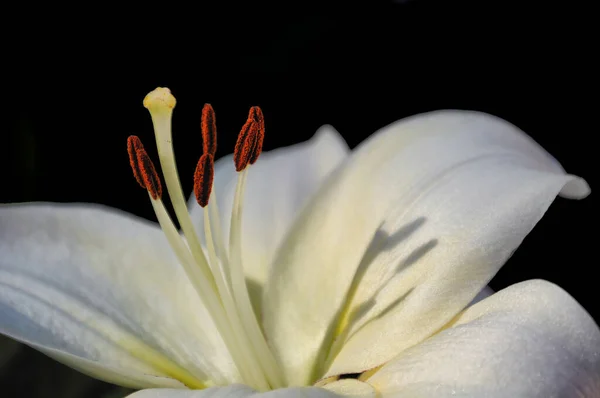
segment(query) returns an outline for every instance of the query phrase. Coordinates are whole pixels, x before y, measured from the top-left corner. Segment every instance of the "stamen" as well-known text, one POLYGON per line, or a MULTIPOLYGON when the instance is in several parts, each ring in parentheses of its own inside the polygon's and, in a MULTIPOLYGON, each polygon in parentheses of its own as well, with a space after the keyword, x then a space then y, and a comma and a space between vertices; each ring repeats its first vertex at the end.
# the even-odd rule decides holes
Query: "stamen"
POLYGON ((135 177, 139 184, 144 188, 146 188, 154 200, 160 199, 162 196, 162 186, 154 165, 143 146, 140 139, 136 136, 130 136, 128 139, 128 151, 130 159, 130 163, 135 177))
POLYGON ((252 159, 256 160, 261 153, 264 134, 264 119, 260 108, 252 107, 248 119, 241 131, 237 141, 234 156, 237 171, 239 171, 233 204, 230 228, 230 256, 231 264, 230 275, 233 293, 248 335, 257 358, 269 382, 273 388, 283 388, 283 377, 259 325, 251 303, 243 269, 241 243, 242 209, 245 186, 248 171, 247 167, 252 159))
POLYGON ((216 118, 215 113, 213 107, 209 104, 205 104, 202 111, 201 127, 203 142, 203 153, 212 155, 214 157, 216 153, 217 143, 217 139, 216 118))
POLYGON ((261 366, 270 384, 274 389, 284 387, 283 378, 276 361, 266 341, 258 322, 252 306, 247 288, 242 262, 241 245, 242 206, 246 179, 248 170, 244 169, 238 176, 233 205, 230 229, 230 256, 231 264, 230 275, 233 293, 244 323, 246 327, 246 331, 252 343, 253 348, 261 366))
MULTIPOLYGON (((214 158, 216 154, 217 142, 216 116, 212 105, 207 103, 202 109, 201 130, 203 142, 203 154, 211 155, 212 159, 211 163, 210 182, 204 182, 204 176, 206 172, 200 170, 200 160, 197 166, 194 176, 194 190, 197 200, 201 207, 206 206, 205 202, 209 203, 209 199, 212 189, 212 183, 214 172, 214 158), (205 194, 201 194, 202 188, 209 190, 205 194)), ((214 222, 215 247, 219 257, 228 255, 225 251, 220 224, 216 195, 212 192, 213 199, 209 204, 210 216, 214 222)), ((226 267, 222 270, 228 281, 228 273, 226 267)), ((207 166, 202 166, 205 170, 207 166)))
MULTIPOLYGON (((208 202, 212 189, 212 180, 214 172, 214 158, 216 154, 217 142, 216 116, 212 105, 207 103, 202 109, 201 130, 203 142, 203 154, 211 155, 212 159, 211 166, 213 169, 210 173, 210 182, 199 181, 201 176, 203 180, 205 172, 198 170, 201 166, 199 161, 194 177, 194 190, 198 203, 203 207, 207 205, 198 198, 206 198, 206 202, 208 202), (202 187, 208 190, 204 195, 198 194, 202 187)), ((227 255, 224 248, 216 197, 215 193, 212 193, 213 199, 209 205, 210 216, 214 222, 215 247, 219 257, 227 255)), ((228 281, 228 273, 226 267, 222 270, 228 281)))
POLYGON ((204 208, 208 203, 212 188, 214 172, 214 167, 213 156, 209 153, 205 152, 199 160, 194 175, 194 192, 199 205, 204 208))
POLYGON ((246 168, 249 163, 250 165, 252 160, 256 161, 262 149, 262 145, 264 137, 264 119, 259 107, 252 107, 250 111, 246 122, 239 133, 234 152, 234 161, 236 169, 239 172, 246 168))
MULTIPOLYGON (((214 227, 214 231, 215 241, 217 244, 217 252, 220 257, 227 263, 229 255, 224 243, 218 206, 217 202, 218 202, 215 191, 211 192, 212 200, 210 200, 208 205, 211 219, 213 223, 214 227)), ((226 275, 228 282, 229 280, 227 268, 225 274, 226 275)))

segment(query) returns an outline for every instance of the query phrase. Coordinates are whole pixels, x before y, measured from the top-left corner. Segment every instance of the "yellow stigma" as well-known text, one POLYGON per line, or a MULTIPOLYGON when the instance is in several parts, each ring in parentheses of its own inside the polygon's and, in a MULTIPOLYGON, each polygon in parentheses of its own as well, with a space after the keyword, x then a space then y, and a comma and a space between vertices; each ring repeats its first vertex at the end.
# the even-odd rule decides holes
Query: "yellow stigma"
POLYGON ((159 87, 147 94, 143 101, 144 107, 151 111, 172 110, 176 104, 176 100, 168 88, 159 87))

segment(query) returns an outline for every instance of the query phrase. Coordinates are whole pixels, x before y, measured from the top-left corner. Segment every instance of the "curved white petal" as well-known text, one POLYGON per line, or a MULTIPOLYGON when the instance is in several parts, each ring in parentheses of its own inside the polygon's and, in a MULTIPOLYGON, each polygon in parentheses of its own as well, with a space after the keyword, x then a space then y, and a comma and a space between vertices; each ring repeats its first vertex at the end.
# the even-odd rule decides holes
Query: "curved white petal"
POLYGON ((545 281, 536 280, 523 282, 509 287, 480 302, 462 313, 454 325, 420 344, 407 350, 382 368, 367 380, 385 397, 477 397, 504 398, 521 397, 536 398, 559 397, 600 397, 600 330, 586 311, 570 296, 557 286, 545 281))
POLYGON ((218 387, 201 390, 152 389, 144 390, 131 394, 126 398, 251 398, 339 398, 339 396, 325 389, 316 387, 306 387, 286 388, 260 393, 244 385, 238 384, 225 387, 218 387))
POLYGON ((398 122, 377 133, 360 147, 317 194, 292 227, 275 259, 263 302, 265 331, 290 381, 294 385, 341 373, 359 373, 388 361, 403 350, 419 342, 441 327, 468 304, 487 283, 537 222, 560 191, 574 198, 588 193, 589 189, 583 180, 567 175, 555 160, 527 136, 511 124, 487 114, 465 111, 440 111, 415 116, 398 122), (334 336, 338 342, 329 350, 334 336))
MULTIPOLYGON (((268 266, 277 247, 302 207, 326 178, 347 156, 349 149, 337 131, 332 126, 322 126, 309 141, 288 147, 262 153, 258 161, 250 168, 246 184, 242 226, 242 249, 243 265, 247 276, 256 287, 263 286, 268 273, 268 266)), ((225 242, 229 242, 229 232, 232 206, 237 178, 231 154, 218 160, 215 166, 214 189, 217 199, 225 242)), ((188 204, 193 221, 199 231, 203 230, 203 211, 192 194, 188 204)))
POLYGON ((239 376, 222 342, 204 308, 170 250, 162 233, 154 224, 115 210, 89 205, 21 204, 0 206, 0 332, 34 347, 73 367, 108 381, 133 386, 130 382, 123 382, 120 375, 131 374, 141 388, 145 379, 152 380, 146 386, 177 386, 172 377, 187 385, 235 382, 239 376))

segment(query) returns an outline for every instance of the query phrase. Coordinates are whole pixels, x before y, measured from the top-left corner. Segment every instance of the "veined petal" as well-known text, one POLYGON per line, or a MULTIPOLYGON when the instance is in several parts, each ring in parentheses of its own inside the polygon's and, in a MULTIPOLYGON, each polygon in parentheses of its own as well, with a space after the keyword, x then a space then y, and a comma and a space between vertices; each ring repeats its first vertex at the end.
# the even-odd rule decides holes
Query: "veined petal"
POLYGON ((257 392, 247 386, 239 384, 223 387, 218 387, 202 390, 190 391, 171 389, 150 389, 137 392, 130 395, 126 398, 339 398, 340 396, 325 389, 316 387, 302 387, 278 389, 262 393, 257 392))
POLYGON ((115 210, 93 205, 19 204, 0 206, 0 332, 40 350, 82 371, 115 383, 122 383, 121 379, 105 369, 124 369, 123 374, 135 374, 139 381, 150 375, 166 383, 150 382, 147 386, 173 386, 174 378, 187 385, 199 387, 206 384, 236 382, 239 376, 211 320, 169 247, 161 231, 153 224, 115 210))
MULTIPOLYGON (((244 270, 254 289, 262 287, 267 277, 269 264, 277 247, 302 207, 326 178, 347 156, 349 149, 337 131, 330 126, 322 126, 309 141, 288 147, 262 153, 259 160, 250 168, 246 184, 242 228, 242 254, 244 270)), ((218 160, 215 166, 214 189, 218 202, 225 241, 229 243, 229 233, 232 205, 237 181, 232 154, 218 160)), ((204 213, 193 196, 189 201, 190 213, 195 224, 202 231, 204 213)))
POLYGON ((478 303, 461 314, 453 326, 402 353, 367 380, 385 397, 485 397, 496 398, 529 397, 533 398, 560 397, 600 397, 600 330, 586 311, 562 289, 546 281, 534 280, 513 285, 478 303))
POLYGON ((491 115, 467 111, 438 111, 407 118, 384 129, 362 144, 311 201, 291 229, 274 260, 263 303, 265 331, 292 385, 307 383, 321 377, 344 373, 359 373, 388 361, 403 350, 421 341, 443 326, 470 303, 497 271, 541 217, 559 192, 568 197, 586 196, 590 189, 583 180, 565 174, 559 163, 516 127, 491 115))

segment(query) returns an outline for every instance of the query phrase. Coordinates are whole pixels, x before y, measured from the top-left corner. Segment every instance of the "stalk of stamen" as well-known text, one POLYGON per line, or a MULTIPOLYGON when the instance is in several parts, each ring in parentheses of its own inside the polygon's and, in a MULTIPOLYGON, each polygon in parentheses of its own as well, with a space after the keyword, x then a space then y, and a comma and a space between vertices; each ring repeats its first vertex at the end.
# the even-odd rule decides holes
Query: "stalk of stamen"
MULTIPOLYGON (((205 210, 212 192, 214 171, 214 162, 211 153, 204 153, 199 160, 194 175, 194 193, 198 204, 205 210)), ((212 229, 209 228, 208 233, 205 231, 205 236, 208 252, 209 250, 209 262, 212 272, 215 277, 215 282, 219 291, 223 289, 219 285, 221 278, 227 289, 225 293, 219 292, 222 297, 226 294, 231 295, 230 290, 228 274, 226 271, 226 267, 223 261, 219 261, 211 260, 210 255, 211 250, 215 252, 214 259, 220 258, 212 236, 212 229)))
POLYGON ((176 100, 167 88, 157 88, 146 96, 144 100, 144 105, 150 112, 154 127, 160 162, 170 198, 176 215, 186 238, 195 261, 201 269, 204 275, 211 282, 211 288, 215 290, 215 281, 199 241, 198 236, 189 215, 178 175, 172 144, 171 119, 176 100))
MULTIPOLYGON (((199 160, 194 176, 194 191, 198 203, 204 210, 204 229, 205 233, 207 250, 211 267, 215 276, 216 285, 227 316, 240 345, 243 349, 242 355, 244 355, 246 361, 252 363, 255 359, 253 352, 246 335, 232 295, 228 280, 224 269, 226 265, 223 260, 220 263, 216 253, 212 232, 209 211, 207 207, 212 189, 214 166, 212 156, 208 153, 204 153, 199 160)), ((267 391, 269 386, 263 374, 257 366, 251 366, 247 369, 250 371, 254 381, 259 384, 259 389, 263 391, 267 391)))
POLYGON ((273 388, 280 388, 284 386, 283 379, 276 361, 266 341, 258 323, 250 298, 245 279, 242 262, 241 249, 241 227, 243 195, 247 173, 247 168, 239 173, 234 199, 231 222, 230 233, 230 261, 231 267, 230 272, 231 276, 232 290, 248 334, 255 352, 266 375, 269 382, 273 388))
MULTIPOLYGON (((216 278, 217 282, 217 287, 231 325, 238 339, 239 344, 242 346, 245 359, 252 364, 249 368, 253 378, 258 384, 258 390, 263 391, 268 391, 269 387, 268 378, 265 378, 266 375, 253 363, 256 359, 246 332, 243 322, 238 312, 225 275, 222 273, 220 278, 216 278)), ((205 208, 204 227, 207 240, 207 244, 210 262, 215 264, 218 260, 216 256, 211 230, 210 219, 207 208, 205 208)))
MULTIPOLYGON (((257 107, 253 107, 236 143, 236 151, 233 156, 236 163, 236 169, 240 168, 235 192, 230 229, 230 269, 232 289, 236 301, 256 355, 272 387, 277 388, 283 387, 283 379, 276 361, 264 337, 259 325, 251 303, 243 269, 241 247, 242 206, 248 165, 251 159, 257 159, 261 152, 264 132, 264 120, 256 120, 256 109, 261 110, 257 107)), ((262 111, 259 115, 262 119, 262 111)))
MULTIPOLYGON (((176 229, 161 200, 162 189, 159 177, 139 138, 131 135, 128 139, 128 151, 132 170, 137 181, 143 188, 147 189, 154 210, 162 230, 166 238, 187 275, 198 296, 208 311, 233 358, 244 380, 258 388, 257 384, 252 383, 253 378, 247 370, 252 366, 241 354, 243 352, 237 339, 232 333, 232 329, 222 312, 221 303, 209 283, 200 271, 198 267, 194 266, 194 261, 188 248, 176 229)), ((165 365, 171 372, 175 371, 189 386, 201 386, 189 378, 194 377, 188 374, 183 370, 163 358, 162 360, 158 361, 158 365, 165 365)))
MULTIPOLYGON (((222 232, 218 206, 218 200, 215 192, 213 191, 211 195, 211 199, 208 204, 209 211, 210 217, 214 221, 210 223, 214 226, 213 227, 217 253, 219 257, 225 259, 225 262, 229 262, 227 261, 229 254, 225 245, 222 232)), ((226 278, 229 280, 228 272, 226 272, 226 278)))
MULTIPOLYGON (((202 110, 201 129, 203 148, 203 154, 207 154, 211 155, 214 161, 217 145, 217 138, 216 115, 212 105, 207 103, 204 106, 202 110)), ((210 216, 213 220, 215 247, 219 258, 228 256, 223 240, 217 202, 216 193, 212 191, 212 200, 210 200, 208 206, 209 206, 210 216)), ((222 271, 228 281, 229 279, 227 269, 227 267, 222 267, 222 271)))
POLYGON ((254 366, 244 353, 245 349, 240 342, 234 327, 230 322, 227 316, 223 313, 220 299, 216 296, 214 291, 196 266, 190 253, 174 225, 161 200, 151 200, 155 213, 163 231, 170 244, 183 267, 194 288, 207 309, 232 357, 244 381, 248 384, 257 389, 261 388, 262 384, 257 381, 255 376, 251 371, 254 366))
MULTIPOLYGON (((214 196, 212 191, 214 171, 214 161, 211 154, 205 152, 199 160, 194 175, 194 192, 197 202, 202 208, 206 208, 207 204, 214 209, 216 205, 212 204, 215 200, 208 201, 212 194, 214 196)), ((223 264, 226 262, 220 262, 221 267, 213 261, 208 261, 213 274, 217 280, 219 276, 225 280, 225 283, 229 290, 230 285, 227 267, 223 264)), ((224 251, 222 247, 213 246, 216 253, 216 258, 221 258, 226 260, 226 256, 220 257, 219 254, 224 251)), ((205 232, 205 236, 208 246, 208 238, 205 232)), ((215 210, 213 210, 210 215, 214 214, 215 210)), ((220 228, 218 237, 220 239, 220 228)), ((221 242, 218 243, 222 246, 221 242)))

